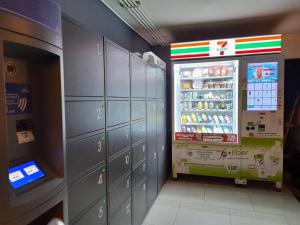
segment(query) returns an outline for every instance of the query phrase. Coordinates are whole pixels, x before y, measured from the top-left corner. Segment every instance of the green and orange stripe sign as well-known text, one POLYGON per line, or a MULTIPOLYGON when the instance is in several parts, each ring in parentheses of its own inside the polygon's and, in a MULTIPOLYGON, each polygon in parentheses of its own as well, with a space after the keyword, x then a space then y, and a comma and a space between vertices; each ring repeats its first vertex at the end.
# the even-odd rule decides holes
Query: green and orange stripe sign
POLYGON ((281 53, 281 35, 269 35, 267 36, 261 36, 241 38, 217 40, 205 41, 192 42, 178 43, 171 44, 171 60, 180 60, 187 59, 200 58, 219 57, 226 56, 243 55, 256 54, 281 53))

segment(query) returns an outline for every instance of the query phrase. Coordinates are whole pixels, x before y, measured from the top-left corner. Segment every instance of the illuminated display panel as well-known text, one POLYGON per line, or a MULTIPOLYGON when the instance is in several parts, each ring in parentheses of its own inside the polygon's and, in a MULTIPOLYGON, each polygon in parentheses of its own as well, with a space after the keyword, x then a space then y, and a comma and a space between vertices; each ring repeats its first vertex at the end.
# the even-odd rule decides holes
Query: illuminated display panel
POLYGON ((32 161, 13 167, 9 169, 9 181, 13 189, 18 189, 22 187, 40 179, 46 175, 43 172, 39 167, 34 161, 32 161))
POLYGON ((278 62, 264 62, 262 63, 249 63, 247 70, 247 111, 277 111, 277 106, 278 84, 278 62))

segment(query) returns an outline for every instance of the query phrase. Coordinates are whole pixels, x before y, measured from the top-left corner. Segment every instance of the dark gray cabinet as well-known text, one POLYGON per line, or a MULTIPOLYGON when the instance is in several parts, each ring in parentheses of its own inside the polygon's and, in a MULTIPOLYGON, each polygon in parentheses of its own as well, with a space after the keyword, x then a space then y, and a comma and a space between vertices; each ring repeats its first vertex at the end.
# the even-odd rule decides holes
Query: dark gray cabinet
POLYGON ((83 176, 85 172, 93 167, 98 164, 106 161, 105 137, 105 134, 103 133, 97 135, 79 140, 71 143, 67 143, 66 147, 66 151, 67 155, 66 158, 68 179, 68 185, 75 181, 77 177, 83 176))
POLYGON ((129 175, 119 182, 119 183, 109 187, 109 209, 110 218, 112 218, 114 214, 116 214, 118 209, 127 198, 130 197, 131 193, 131 176, 129 175))
POLYGON ((133 144, 140 141, 145 139, 146 137, 146 123, 144 119, 143 121, 139 121, 139 122, 132 123, 132 144, 133 144))
POLYGON ((147 198, 147 191, 146 180, 143 181, 145 182, 140 183, 134 190, 133 188, 132 199, 132 224, 135 225, 141 225, 146 215, 147 211, 147 206, 146 202, 147 198))
POLYGON ((131 97, 134 98, 144 98, 146 93, 145 94, 145 89, 146 81, 145 83, 146 71, 146 66, 145 61, 141 58, 133 54, 131 54, 131 97))
POLYGON ((107 132, 108 140, 108 151, 109 157, 111 157, 121 151, 127 148, 129 149, 130 147, 130 126, 123 126, 125 127, 115 128, 117 129, 110 130, 107 132))
POLYGON ((149 98, 156 98, 156 67, 151 65, 147 64, 146 69, 146 97, 149 98))
POLYGON ((106 90, 107 96, 112 97, 130 97, 130 72, 129 51, 122 48, 109 40, 105 39, 105 51, 106 73, 106 90))
POLYGON ((164 99, 166 95, 166 81, 165 70, 160 68, 157 68, 156 71, 156 98, 164 99))
POLYGON ((104 129, 105 119, 105 110, 104 101, 68 101, 65 103, 66 119, 66 134, 67 138, 69 138, 77 136, 91 132, 99 130, 104 129))
POLYGON ((144 142, 142 142, 134 146, 132 146, 132 168, 136 168, 138 164, 139 164, 146 159, 146 143, 144 142))
POLYGON ((109 184, 112 185, 123 175, 130 173, 131 167, 131 150, 124 152, 119 156, 113 159, 109 162, 108 170, 109 178, 109 184))
POLYGON ((132 187, 134 188, 142 182, 142 181, 146 179, 146 161, 143 161, 139 166, 132 171, 132 187))
POLYGON ((131 103, 131 109, 132 121, 138 120, 141 119, 145 119, 146 117, 146 105, 144 100, 132 100, 131 103))
POLYGON ((71 221, 81 212, 91 205, 96 199, 102 197, 106 192, 106 173, 105 164, 103 166, 84 177, 69 188, 68 204, 69 214, 69 220, 71 221))
POLYGON ((96 200, 96 204, 89 209, 79 220, 72 224, 75 225, 106 225, 107 223, 107 213, 106 198, 104 195, 104 197, 97 201, 96 200))
POLYGON ((110 225, 131 225, 131 198, 129 197, 118 209, 116 213, 112 216, 111 215, 110 225))
POLYGON ((130 122, 130 101, 128 100, 108 100, 107 103, 107 125, 108 127, 113 126, 124 123, 129 122, 130 122))
POLYGON ((62 23, 64 58, 64 64, 65 96, 104 96, 104 78, 103 55, 103 41, 101 36, 88 31, 81 27, 67 20, 63 19, 62 23))

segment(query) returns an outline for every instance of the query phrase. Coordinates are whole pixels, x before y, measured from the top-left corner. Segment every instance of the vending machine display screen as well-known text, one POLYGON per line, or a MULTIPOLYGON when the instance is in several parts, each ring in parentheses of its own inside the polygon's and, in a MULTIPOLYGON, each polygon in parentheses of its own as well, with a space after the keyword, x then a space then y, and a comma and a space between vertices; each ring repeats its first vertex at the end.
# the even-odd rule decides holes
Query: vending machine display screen
POLYGON ((9 181, 13 189, 18 189, 22 187, 40 179, 44 177, 45 175, 44 173, 34 161, 32 161, 13 167, 9 169, 9 181))
POLYGON ((277 106, 278 84, 278 62, 265 62, 263 63, 249 63, 247 70, 247 111, 277 111, 277 106))

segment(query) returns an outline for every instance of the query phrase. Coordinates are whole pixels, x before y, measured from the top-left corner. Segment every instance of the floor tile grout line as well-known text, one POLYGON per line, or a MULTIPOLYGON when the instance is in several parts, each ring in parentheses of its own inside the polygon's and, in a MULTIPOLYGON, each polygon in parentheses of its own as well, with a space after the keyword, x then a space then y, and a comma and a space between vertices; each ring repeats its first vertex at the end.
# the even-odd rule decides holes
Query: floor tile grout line
POLYGON ((175 225, 176 225, 176 223, 179 213, 180 212, 182 203, 180 202, 179 201, 179 206, 178 206, 174 220, 172 224, 175 225))

